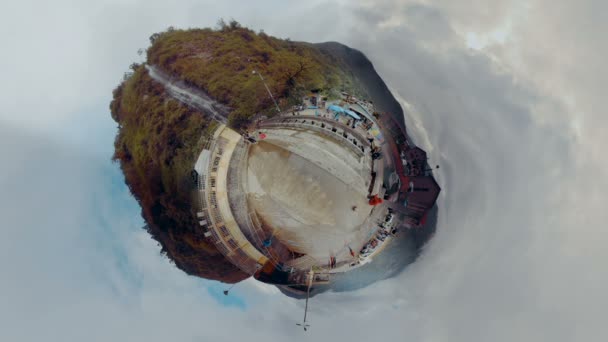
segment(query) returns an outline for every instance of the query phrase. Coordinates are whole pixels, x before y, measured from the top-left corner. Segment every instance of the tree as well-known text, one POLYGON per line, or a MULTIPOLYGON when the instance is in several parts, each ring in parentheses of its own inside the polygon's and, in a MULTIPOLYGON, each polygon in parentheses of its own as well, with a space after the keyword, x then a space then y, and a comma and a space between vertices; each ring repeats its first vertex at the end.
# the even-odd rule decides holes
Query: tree
POLYGON ((224 31, 226 30, 228 26, 224 20, 225 19, 221 18, 217 21, 216 25, 218 30, 220 31, 224 31))
POLYGON ((235 30, 240 28, 242 27, 240 23, 234 19, 231 19, 229 23, 229 25, 231 30, 235 30))
POLYGON ((149 38, 151 44, 153 45, 155 42, 161 35, 160 33, 156 33, 152 34, 149 38))

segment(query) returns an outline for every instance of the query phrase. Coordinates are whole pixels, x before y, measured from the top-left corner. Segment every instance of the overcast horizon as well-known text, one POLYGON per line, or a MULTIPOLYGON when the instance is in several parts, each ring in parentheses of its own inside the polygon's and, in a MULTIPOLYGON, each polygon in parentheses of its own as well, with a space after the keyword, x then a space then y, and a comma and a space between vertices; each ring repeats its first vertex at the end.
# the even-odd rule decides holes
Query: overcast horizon
POLYGON ((603 110, 605 67, 608 4, 600 1, 460 1, 388 0, 370 1, 246 2, 106 0, 94 1, 45 1, 5 2, 0 17, 4 46, 0 61, 4 81, 0 86, 0 145, 4 156, 0 176, 4 238, 0 240, 0 316, 2 341, 155 341, 318 340, 370 341, 378 338, 425 341, 607 341, 608 329, 602 318, 608 298, 606 209, 608 162, 602 150, 608 143, 608 119, 603 110), (282 38, 312 42, 337 41, 364 52, 404 109, 407 130, 440 168, 434 173, 441 188, 437 232, 416 262, 397 276, 351 292, 325 292, 311 299, 309 316, 312 327, 306 334, 294 325, 301 320, 305 302, 284 296, 274 287, 249 279, 235 286, 228 299, 222 295, 223 283, 188 276, 159 254, 160 248, 144 230, 139 206, 129 192, 118 165, 111 161, 116 127, 108 108, 113 92, 131 63, 143 60, 136 51, 149 45, 149 35, 169 28, 214 27, 219 19, 235 19, 246 27, 282 38))

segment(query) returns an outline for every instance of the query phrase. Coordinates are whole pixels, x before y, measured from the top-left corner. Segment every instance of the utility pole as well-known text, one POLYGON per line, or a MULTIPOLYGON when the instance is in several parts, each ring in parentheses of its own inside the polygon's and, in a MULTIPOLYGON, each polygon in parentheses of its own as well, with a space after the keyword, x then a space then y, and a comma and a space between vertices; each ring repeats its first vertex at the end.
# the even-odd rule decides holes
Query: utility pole
POLYGON ((309 275, 308 279, 307 294, 305 306, 305 310, 303 322, 302 324, 298 323, 295 324, 303 327, 304 331, 307 331, 307 328, 311 326, 310 325, 306 323, 307 313, 308 304, 310 292, 310 290, 313 280, 314 273, 312 269, 313 268, 311 268, 308 274, 309 275))
POLYGON ((259 76, 263 83, 269 95, 274 103, 277 110, 277 113, 280 113, 281 111, 279 106, 270 90, 261 74, 254 69, 252 72, 253 74, 257 74, 259 76))

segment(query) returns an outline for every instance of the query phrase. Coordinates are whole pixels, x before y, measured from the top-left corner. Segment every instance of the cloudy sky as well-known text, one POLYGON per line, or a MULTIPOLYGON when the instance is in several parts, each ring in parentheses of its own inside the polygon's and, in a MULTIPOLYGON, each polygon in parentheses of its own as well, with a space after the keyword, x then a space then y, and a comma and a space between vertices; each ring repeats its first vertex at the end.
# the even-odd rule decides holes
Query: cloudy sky
POLYGON ((0 341, 146 341, 327 340, 368 341, 382 336, 391 340, 442 341, 601 341, 608 339, 604 310, 608 305, 608 259, 605 200, 608 195, 608 166, 603 149, 608 143, 608 117, 604 113, 608 20, 608 4, 602 1, 424 0, 333 1, 159 1, 155 0, 27 1, 3 1, 0 16, 2 51, 0 58, 0 146, 3 164, 0 168, 2 235, 0 244, 0 341), (284 38, 316 42, 339 41, 365 52, 404 107, 409 130, 441 168, 436 177, 442 186, 438 232, 419 260, 397 277, 351 293, 324 293, 311 300, 310 321, 313 327, 306 335, 293 324, 302 318, 303 302, 285 297, 275 289, 249 280, 236 286, 228 301, 221 295, 222 284, 186 276, 159 255, 159 248, 142 230, 138 206, 127 190, 117 166, 110 161, 116 128, 108 111, 111 92, 131 62, 140 60, 136 50, 146 47, 150 34, 170 26, 181 28, 214 26, 219 17, 235 19, 248 26, 284 38))

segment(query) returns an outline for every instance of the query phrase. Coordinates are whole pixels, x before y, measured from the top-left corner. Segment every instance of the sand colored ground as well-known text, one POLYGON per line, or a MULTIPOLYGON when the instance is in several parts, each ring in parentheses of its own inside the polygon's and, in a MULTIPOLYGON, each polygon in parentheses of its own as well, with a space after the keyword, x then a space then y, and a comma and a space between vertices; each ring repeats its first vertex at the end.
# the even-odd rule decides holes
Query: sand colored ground
POLYGON ((262 220, 275 229, 275 236, 295 251, 311 256, 323 263, 332 255, 342 259, 348 256, 348 245, 355 249, 368 238, 373 225, 368 220, 372 207, 368 205, 367 194, 370 168, 367 162, 357 158, 337 143, 320 137, 310 132, 299 132, 287 130, 267 130, 267 139, 252 146, 249 152, 247 171, 247 189, 250 208, 254 210, 262 220), (353 205, 358 208, 353 212, 353 205))

